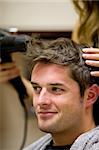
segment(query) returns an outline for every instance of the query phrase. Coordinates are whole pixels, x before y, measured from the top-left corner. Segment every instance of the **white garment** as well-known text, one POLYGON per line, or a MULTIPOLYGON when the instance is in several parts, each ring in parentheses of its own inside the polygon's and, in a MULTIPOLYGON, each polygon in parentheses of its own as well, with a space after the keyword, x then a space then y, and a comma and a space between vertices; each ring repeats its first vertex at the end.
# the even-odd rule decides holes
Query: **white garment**
MULTIPOLYGON (((99 150, 99 126, 97 126, 97 127, 79 136, 74 142, 70 149, 71 150, 99 150)), ((52 139, 51 135, 49 134, 46 135, 37 141, 26 148, 22 150, 44 150, 47 145, 49 144, 52 139)))

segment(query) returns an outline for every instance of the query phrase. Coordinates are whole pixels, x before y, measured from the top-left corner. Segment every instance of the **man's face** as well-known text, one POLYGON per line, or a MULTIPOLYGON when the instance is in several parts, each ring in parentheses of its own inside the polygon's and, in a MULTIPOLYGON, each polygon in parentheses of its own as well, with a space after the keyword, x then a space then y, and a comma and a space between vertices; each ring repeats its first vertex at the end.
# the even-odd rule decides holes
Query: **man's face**
POLYGON ((62 133, 64 134, 69 131, 72 132, 73 130, 75 131, 80 129, 83 124, 84 112, 84 105, 83 100, 80 95, 80 90, 78 85, 76 81, 73 80, 70 76, 70 74, 69 67, 57 65, 55 64, 47 64, 39 62, 35 66, 32 72, 31 81, 32 81, 33 89, 33 103, 34 107, 37 117, 38 121, 38 125, 41 130, 45 132, 54 133, 62 133))

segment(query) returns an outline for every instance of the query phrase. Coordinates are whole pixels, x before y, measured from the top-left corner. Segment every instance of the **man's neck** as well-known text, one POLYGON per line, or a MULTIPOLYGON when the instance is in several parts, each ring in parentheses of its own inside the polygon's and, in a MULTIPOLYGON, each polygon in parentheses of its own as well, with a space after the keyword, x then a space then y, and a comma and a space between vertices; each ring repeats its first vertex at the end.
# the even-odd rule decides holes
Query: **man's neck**
POLYGON ((56 146, 69 145, 73 144, 74 141, 82 134, 89 131, 90 130, 96 127, 94 123, 89 127, 91 128, 87 127, 85 129, 81 130, 78 132, 78 129, 77 131, 65 132, 65 131, 62 133, 60 133, 52 134, 53 140, 53 145, 56 146))

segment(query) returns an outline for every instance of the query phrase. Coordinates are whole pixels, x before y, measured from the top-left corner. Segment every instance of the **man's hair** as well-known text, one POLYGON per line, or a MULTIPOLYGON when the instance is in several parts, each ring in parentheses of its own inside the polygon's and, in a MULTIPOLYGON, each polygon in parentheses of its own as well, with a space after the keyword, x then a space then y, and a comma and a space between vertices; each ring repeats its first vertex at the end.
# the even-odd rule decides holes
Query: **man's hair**
MULTIPOLYGON (((37 62, 42 61, 46 63, 52 63, 64 66, 68 66, 70 68, 70 72, 71 78, 75 80, 78 84, 80 88, 80 93, 82 97, 84 94, 85 89, 95 83, 97 83, 96 82, 95 78, 90 75, 91 67, 90 67, 86 65, 84 60, 82 57, 82 49, 87 46, 78 44, 67 38, 59 38, 57 39, 50 42, 46 45, 41 42, 38 46, 33 46, 35 45, 33 41, 32 40, 32 44, 30 44, 28 49, 27 52, 28 59, 29 63, 29 67, 33 69, 34 66, 37 62)), ((99 116, 99 111, 98 114, 99 116)), ((98 105, 99 107, 99 104, 98 105)))

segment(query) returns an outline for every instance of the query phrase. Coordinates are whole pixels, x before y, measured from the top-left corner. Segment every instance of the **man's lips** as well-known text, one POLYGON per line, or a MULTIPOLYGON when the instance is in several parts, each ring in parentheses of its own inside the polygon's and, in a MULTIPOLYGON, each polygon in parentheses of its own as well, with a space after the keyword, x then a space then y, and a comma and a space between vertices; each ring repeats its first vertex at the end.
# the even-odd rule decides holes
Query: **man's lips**
POLYGON ((48 118, 53 117, 56 113, 57 115, 57 112, 49 111, 40 111, 36 114, 42 118, 48 118))

